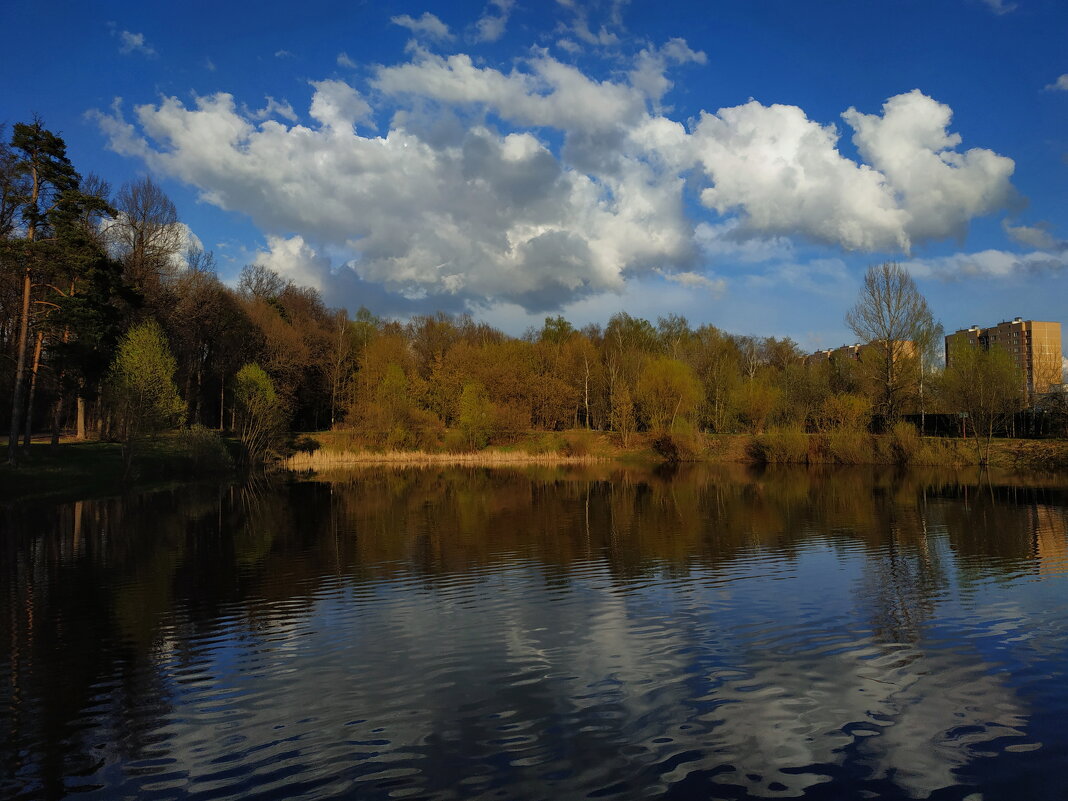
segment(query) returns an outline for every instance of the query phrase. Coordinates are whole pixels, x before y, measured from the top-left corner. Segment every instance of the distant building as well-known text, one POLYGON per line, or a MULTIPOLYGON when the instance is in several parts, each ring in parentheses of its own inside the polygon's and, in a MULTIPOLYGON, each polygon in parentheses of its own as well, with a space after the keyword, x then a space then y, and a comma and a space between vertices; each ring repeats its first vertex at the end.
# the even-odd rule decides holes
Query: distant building
POLYGON ((1025 388, 1029 396, 1046 393, 1055 385, 1061 382, 1062 363, 1061 326, 1059 322, 1028 321, 1018 317, 1010 321, 1002 322, 993 327, 983 328, 975 325, 958 331, 945 337, 946 364, 948 369, 952 364, 952 349, 958 346, 967 346, 988 349, 995 346, 1000 347, 1010 355, 1024 378, 1025 388))
MULTIPOLYGON (((844 345, 833 349, 819 350, 805 357, 805 364, 821 363, 836 360, 849 360, 858 361, 862 358, 862 354, 871 349, 876 348, 883 349, 884 341, 880 341, 867 344, 844 345)), ((916 349, 914 343, 907 340, 893 341, 894 362, 899 358, 916 356, 916 349)))

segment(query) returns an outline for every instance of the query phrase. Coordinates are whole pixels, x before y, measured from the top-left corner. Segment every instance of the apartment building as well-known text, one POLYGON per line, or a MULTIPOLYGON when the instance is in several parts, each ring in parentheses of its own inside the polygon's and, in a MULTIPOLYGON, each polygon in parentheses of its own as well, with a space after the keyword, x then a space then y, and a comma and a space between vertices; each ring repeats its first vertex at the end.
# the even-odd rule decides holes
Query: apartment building
MULTIPOLYGON (((805 357, 806 364, 848 359, 858 361, 862 358, 862 354, 870 349, 877 348, 881 350, 885 347, 884 340, 867 344, 861 344, 845 345, 832 349, 819 350, 805 357)), ((891 343, 894 362, 901 358, 915 357, 916 353, 914 342, 907 340, 896 340, 891 343)))
POLYGON ((1031 396, 1048 392, 1053 386, 1061 383, 1062 361, 1061 324, 1056 322, 1024 320, 1018 317, 1010 321, 1004 321, 993 327, 984 328, 974 325, 956 332, 945 337, 946 363, 948 368, 952 363, 951 351, 958 346, 980 347, 984 349, 1000 347, 1012 357, 1024 378, 1026 391, 1031 396))

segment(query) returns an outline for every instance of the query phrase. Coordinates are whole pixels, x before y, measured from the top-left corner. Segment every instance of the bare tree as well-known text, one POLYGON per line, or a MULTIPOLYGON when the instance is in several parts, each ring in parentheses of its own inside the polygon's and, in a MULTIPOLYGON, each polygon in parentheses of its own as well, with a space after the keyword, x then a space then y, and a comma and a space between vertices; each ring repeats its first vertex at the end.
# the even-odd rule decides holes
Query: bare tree
POLYGON ((177 256, 182 251, 183 237, 175 206, 162 189, 149 178, 144 178, 123 184, 116 198, 117 217, 107 231, 114 253, 123 263, 128 280, 139 291, 150 297, 156 296, 162 282, 174 272, 177 266, 177 256))
POLYGON ((868 347, 860 363, 877 387, 874 408, 889 421, 897 419, 905 402, 919 383, 919 350, 932 340, 937 326, 927 304, 908 272, 898 264, 889 262, 868 268, 856 305, 846 314, 846 323, 868 347))

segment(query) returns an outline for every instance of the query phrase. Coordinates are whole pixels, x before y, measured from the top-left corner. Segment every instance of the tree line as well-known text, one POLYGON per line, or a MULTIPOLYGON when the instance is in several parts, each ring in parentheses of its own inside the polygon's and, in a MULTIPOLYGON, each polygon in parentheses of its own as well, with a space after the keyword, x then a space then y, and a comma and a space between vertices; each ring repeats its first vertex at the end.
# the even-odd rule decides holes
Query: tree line
POLYGON ((282 431, 345 427, 373 448, 475 448, 529 431, 585 428, 616 432, 625 446, 635 432, 762 432, 775 425, 811 431, 869 424, 874 415, 893 422, 904 414, 959 410, 967 406, 980 368, 987 386, 1000 373, 998 414, 1021 404, 1017 378, 997 355, 954 360, 956 373, 941 375, 934 366, 942 332, 906 272, 895 265, 873 267, 847 322, 868 345, 857 359, 808 360, 791 339, 736 335, 671 314, 652 322, 620 311, 604 324, 577 328, 559 315, 515 338, 466 315, 427 314, 403 322, 380 319, 363 307, 354 314, 328 306, 316 290, 290 282, 260 264, 247 265, 233 288, 219 279, 213 254, 189 243, 172 201, 148 176, 113 188, 100 176, 80 175, 68 159, 63 140, 36 121, 16 125, 0 149, 0 410, 10 412, 8 459, 13 462, 34 432, 49 431, 54 443, 65 430, 131 443, 171 426, 193 426, 238 432, 249 453, 262 458, 274 448, 282 431))

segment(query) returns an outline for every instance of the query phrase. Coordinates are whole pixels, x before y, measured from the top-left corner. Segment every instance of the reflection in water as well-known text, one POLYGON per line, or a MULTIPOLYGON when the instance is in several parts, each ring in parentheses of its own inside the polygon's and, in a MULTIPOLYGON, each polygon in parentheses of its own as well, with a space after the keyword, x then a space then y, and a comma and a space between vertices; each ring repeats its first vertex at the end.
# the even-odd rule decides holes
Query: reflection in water
POLYGON ((1062 730, 1068 509, 1064 490, 958 474, 786 469, 764 472, 721 466, 650 472, 631 468, 364 471, 280 486, 196 488, 51 507, 21 507, 0 511, 0 797, 101 797, 386 797, 965 798, 1051 797, 1050 779, 1065 767, 1068 739, 1062 730))

